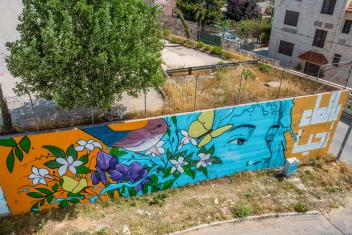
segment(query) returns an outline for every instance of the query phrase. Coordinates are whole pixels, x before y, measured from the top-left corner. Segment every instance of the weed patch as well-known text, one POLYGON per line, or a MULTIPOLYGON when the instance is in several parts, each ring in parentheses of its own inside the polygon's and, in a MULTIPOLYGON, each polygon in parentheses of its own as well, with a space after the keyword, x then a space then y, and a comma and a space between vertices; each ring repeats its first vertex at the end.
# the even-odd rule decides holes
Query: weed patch
POLYGON ((239 218, 244 218, 252 215, 253 211, 252 208, 247 205, 246 205, 242 203, 237 203, 239 204, 236 204, 232 210, 234 217, 239 218))

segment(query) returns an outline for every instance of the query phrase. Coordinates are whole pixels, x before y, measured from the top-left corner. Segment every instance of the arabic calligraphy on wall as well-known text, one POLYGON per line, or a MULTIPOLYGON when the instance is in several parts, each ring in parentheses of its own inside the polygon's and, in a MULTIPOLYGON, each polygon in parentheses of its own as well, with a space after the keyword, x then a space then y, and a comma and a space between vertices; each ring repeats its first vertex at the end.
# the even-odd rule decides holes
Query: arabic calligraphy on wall
POLYGON ((280 167, 284 165, 286 158, 293 157, 303 158, 308 157, 316 157, 328 149, 344 104, 347 98, 347 92, 333 92, 312 96, 266 102, 151 119, 135 121, 27 136, 0 139, 0 152, 4 155, 0 160, 0 185, 4 195, 0 195, 0 213, 20 214, 30 211, 36 212, 51 207, 66 207, 78 203, 106 200, 110 198, 129 197, 196 183, 203 180, 217 178, 243 171, 280 167))

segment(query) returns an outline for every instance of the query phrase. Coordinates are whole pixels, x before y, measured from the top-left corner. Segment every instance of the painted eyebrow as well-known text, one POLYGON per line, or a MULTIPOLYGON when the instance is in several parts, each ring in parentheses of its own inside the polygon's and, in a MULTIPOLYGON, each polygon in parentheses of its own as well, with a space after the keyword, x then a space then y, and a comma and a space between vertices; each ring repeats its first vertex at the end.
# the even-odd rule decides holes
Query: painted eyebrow
POLYGON ((251 136, 252 133, 256 127, 254 125, 246 124, 242 124, 244 125, 240 125, 232 129, 234 130, 231 131, 237 131, 237 132, 241 131, 241 129, 246 133, 239 133, 232 136, 231 140, 228 141, 228 143, 229 143, 233 142, 235 137, 247 137, 247 138, 251 136))
POLYGON ((254 125, 248 124, 244 124, 236 126, 233 128, 233 130, 241 128, 251 128, 255 129, 256 127, 254 125))

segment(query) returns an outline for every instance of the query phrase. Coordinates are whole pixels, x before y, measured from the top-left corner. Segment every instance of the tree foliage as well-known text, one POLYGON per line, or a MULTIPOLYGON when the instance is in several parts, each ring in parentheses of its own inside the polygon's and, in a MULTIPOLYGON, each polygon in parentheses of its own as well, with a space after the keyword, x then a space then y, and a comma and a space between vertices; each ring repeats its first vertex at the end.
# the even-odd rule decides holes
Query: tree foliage
POLYGON ((236 24, 236 33, 242 37, 247 38, 256 38, 259 44, 259 42, 266 44, 269 42, 271 30, 272 25, 270 21, 266 20, 242 20, 236 24))
POLYGON ((183 13, 184 17, 188 20, 199 22, 206 24, 212 24, 220 21, 223 17, 221 10, 225 3, 224 0, 178 0, 177 3, 177 8, 183 13))
POLYGON ((260 11, 260 7, 258 5, 255 0, 229 0, 228 3, 227 10, 227 14, 228 18, 238 21, 248 19, 254 19, 260 17, 261 13, 260 11))
POLYGON ((116 100, 121 98, 122 92, 127 91, 129 95, 134 95, 146 88, 159 86, 162 82, 161 51, 163 46, 160 26, 156 19, 160 11, 155 7, 148 5, 142 0, 48 0, 25 0, 23 12, 20 17, 20 23, 17 28, 21 36, 19 40, 7 44, 10 54, 7 59, 8 67, 13 76, 21 78, 21 82, 17 84, 17 93, 21 94, 30 91, 43 98, 56 101, 62 108, 83 107, 96 107, 109 109, 116 100))

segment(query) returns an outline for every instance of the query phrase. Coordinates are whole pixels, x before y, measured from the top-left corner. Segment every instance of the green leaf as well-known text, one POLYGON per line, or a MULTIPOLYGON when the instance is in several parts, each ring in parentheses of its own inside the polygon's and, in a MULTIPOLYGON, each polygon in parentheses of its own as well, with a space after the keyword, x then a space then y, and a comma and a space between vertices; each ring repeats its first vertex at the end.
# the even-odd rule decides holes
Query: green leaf
POLYGON ((73 144, 69 146, 66 152, 66 156, 68 157, 71 156, 75 162, 76 159, 77 160, 78 155, 77 154, 76 149, 75 151, 74 146, 73 144))
POLYGON ((84 165, 88 163, 89 159, 89 155, 87 154, 86 154, 82 156, 78 159, 82 162, 83 162, 84 165))
POLYGON ((175 181, 174 178, 173 180, 169 180, 163 183, 162 188, 164 190, 172 187, 172 186, 175 181))
POLYGON ((147 194, 148 192, 148 187, 146 186, 144 186, 142 190, 143 195, 144 194, 147 194))
POLYGON ((173 156, 169 149, 167 149, 166 155, 169 160, 172 159, 173 156))
POLYGON ((147 184, 152 185, 157 185, 158 183, 158 176, 157 175, 153 175, 148 178, 150 178, 150 182, 147 184))
POLYGON ((120 157, 129 153, 125 152, 126 151, 117 151, 119 152, 115 155, 118 157, 120 157))
POLYGON ((176 116, 172 116, 172 121, 174 124, 176 128, 177 126, 177 121, 176 116))
POLYGON ((62 201, 59 203, 59 207, 61 208, 64 208, 68 206, 69 206, 69 205, 68 201, 64 200, 66 201, 62 201))
POLYGON ((49 190, 45 188, 35 188, 35 189, 44 194, 49 195, 47 194, 51 194, 53 193, 49 190))
POLYGON ((50 194, 46 196, 46 201, 50 204, 52 201, 54 197, 53 194, 50 194))
POLYGON ((203 167, 200 167, 199 169, 207 178, 208 176, 208 172, 207 168, 203 167))
POLYGON ((30 139, 26 136, 24 136, 19 143, 20 146, 25 153, 28 153, 30 149, 31 145, 31 143, 30 139))
POLYGON ((121 189, 122 194, 124 194, 126 191, 126 186, 123 186, 121 189))
POLYGON ((80 200, 76 198, 73 198, 69 200, 71 203, 80 203, 80 200))
POLYGON ((38 205, 39 207, 39 202, 36 202, 36 203, 32 205, 31 210, 33 212, 38 212, 39 210, 38 205))
POLYGON ((117 155, 117 154, 119 151, 119 147, 112 147, 110 151, 108 152, 113 155, 117 155))
POLYGON ((114 190, 111 190, 107 191, 108 194, 111 199, 114 199, 114 190))
POLYGON ((187 151, 183 151, 178 153, 175 155, 175 157, 176 159, 181 156, 185 157, 184 156, 186 155, 187 151))
POLYGON ((202 146, 199 150, 197 154, 202 153, 207 153, 207 152, 204 146, 202 146))
POLYGON ((159 187, 153 187, 155 186, 151 187, 151 192, 153 192, 151 193, 156 192, 160 191, 159 187))
POLYGON ((169 137, 171 135, 171 131, 169 127, 166 132, 169 137))
POLYGON ((51 169, 55 169, 60 167, 62 165, 60 164, 55 160, 51 160, 45 163, 44 164, 44 165, 51 169))
POLYGON ((173 177, 176 179, 180 177, 181 175, 181 173, 180 172, 176 170, 173 174, 173 177))
POLYGON ((167 167, 164 172, 164 176, 162 177, 166 178, 170 176, 171 175, 171 171, 172 167, 167 167))
POLYGON ((56 182, 52 187, 52 190, 55 192, 57 192, 59 186, 56 182))
POLYGON ((12 138, 8 138, 6 139, 0 139, 0 146, 12 147, 16 146, 16 141, 12 138))
POLYGON ((18 160, 21 161, 23 160, 23 154, 20 148, 16 146, 15 149, 15 154, 18 160))
POLYGON ((213 155, 215 151, 215 148, 213 144, 211 147, 207 152, 209 154, 213 155))
POLYGON ((85 166, 81 165, 81 166, 76 167, 76 170, 78 174, 87 174, 91 172, 91 170, 85 166))
POLYGON ((27 194, 27 195, 33 198, 42 198, 45 196, 37 192, 30 192, 28 193, 27 194))
POLYGON ((224 162, 218 157, 214 156, 210 158, 210 159, 213 164, 221 164, 224 162))
POLYGON ((191 161, 193 154, 194 153, 191 153, 187 155, 186 154, 185 158, 187 161, 191 161))
POLYGON ((196 173, 193 169, 192 171, 191 165, 187 165, 183 167, 185 173, 193 179, 195 179, 196 175, 196 173))
POLYGON ((117 147, 113 147, 110 151, 109 153, 116 156, 116 157, 120 157, 124 155, 129 154, 127 152, 119 150, 121 149, 117 147))
POLYGON ((76 197, 81 194, 80 193, 80 192, 75 193, 69 192, 67 193, 67 197, 76 197))
POLYGON ((48 151, 56 157, 65 158, 65 152, 61 149, 57 147, 48 145, 42 147, 48 150, 48 151))
POLYGON ((44 206, 45 203, 45 199, 42 199, 40 202, 40 206, 44 206))
POLYGON ((131 197, 138 195, 137 194, 137 193, 134 188, 129 188, 128 190, 130 198, 131 197))
POLYGON ((8 171, 11 173, 13 172, 14 165, 15 159, 13 152, 14 151, 11 151, 8 156, 6 162, 8 171))

